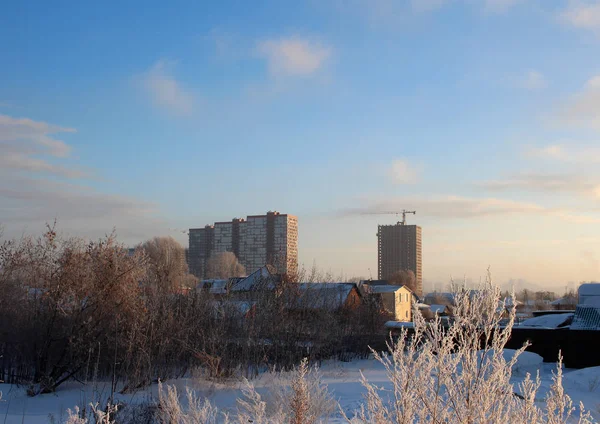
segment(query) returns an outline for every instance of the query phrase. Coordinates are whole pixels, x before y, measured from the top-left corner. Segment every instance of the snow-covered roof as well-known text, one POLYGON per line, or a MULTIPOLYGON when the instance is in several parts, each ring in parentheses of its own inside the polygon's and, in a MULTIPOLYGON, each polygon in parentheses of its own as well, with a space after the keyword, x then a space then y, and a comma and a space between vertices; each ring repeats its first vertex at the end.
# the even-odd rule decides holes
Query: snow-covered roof
POLYGON ((376 285, 372 286, 367 286, 369 291, 372 293, 379 293, 377 294, 386 293, 394 293, 403 288, 403 286, 406 290, 410 291, 411 290, 406 287, 401 285, 402 286, 392 285, 376 285))
POLYGON ((257 290, 262 289, 271 290, 275 287, 276 279, 276 275, 272 273, 267 266, 263 266, 246 277, 233 283, 231 287, 231 291, 237 292, 257 290))
POLYGON ((515 326, 519 327, 524 327, 547 328, 556 328, 564 326, 568 324, 573 317, 573 313, 565 313, 563 314, 554 314, 544 315, 528 319, 521 322, 521 323, 515 326))
POLYGON ((435 292, 429 293, 424 297, 424 303, 431 305, 435 304, 439 304, 440 299, 441 300, 449 304, 454 304, 455 300, 455 293, 443 292, 435 292))
POLYGON ((600 330, 600 308, 590 305, 577 305, 571 329, 578 330, 600 330))
POLYGON ((503 306, 505 307, 509 307, 522 305, 522 302, 519 301, 515 299, 511 296, 507 296, 503 301, 503 306))
POLYGON ((430 304, 430 309, 433 313, 440 314, 444 313, 447 307, 447 305, 435 304, 431 305, 430 304))
POLYGON ((209 289, 209 292, 213 294, 225 294, 227 290, 227 284, 229 280, 225 279, 211 279, 209 280, 203 280, 198 283, 197 288, 200 289, 209 289))
POLYGON ((387 328, 414 328, 414 323, 412 322, 391 321, 390 321, 386 321, 385 326, 387 328))
POLYGON ((290 301, 290 307, 317 309, 336 309, 344 306, 347 299, 353 288, 357 288, 357 284, 353 283, 298 283, 296 286, 298 290, 298 296, 290 301))
POLYGON ((575 305, 577 302, 574 298, 570 297, 563 297, 551 302, 550 304, 554 306, 571 305, 575 305))

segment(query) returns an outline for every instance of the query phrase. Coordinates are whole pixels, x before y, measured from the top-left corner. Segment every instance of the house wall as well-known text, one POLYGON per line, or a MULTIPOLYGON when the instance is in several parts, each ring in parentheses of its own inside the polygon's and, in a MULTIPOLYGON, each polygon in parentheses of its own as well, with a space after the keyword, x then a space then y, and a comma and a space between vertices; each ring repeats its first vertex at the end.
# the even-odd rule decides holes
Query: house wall
POLYGON ((391 293, 383 293, 379 294, 382 304, 383 308, 388 312, 394 315, 394 319, 396 320, 398 315, 397 314, 397 309, 396 292, 391 293))
POLYGON ((361 304, 362 303, 360 294, 358 292, 356 288, 352 288, 344 304, 345 307, 350 309, 354 309, 358 308, 361 304))
POLYGON ((408 322, 412 321, 412 295, 410 291, 403 287, 394 293, 395 303, 395 317, 396 321, 408 322))

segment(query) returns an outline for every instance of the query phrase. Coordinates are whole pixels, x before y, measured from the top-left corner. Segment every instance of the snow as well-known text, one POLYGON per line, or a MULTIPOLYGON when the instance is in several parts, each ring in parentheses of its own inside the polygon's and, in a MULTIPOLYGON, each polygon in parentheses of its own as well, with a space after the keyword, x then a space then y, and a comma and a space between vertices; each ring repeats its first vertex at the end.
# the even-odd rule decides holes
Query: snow
POLYGON ((414 328, 414 323, 412 322, 391 321, 390 321, 386 321, 385 326, 387 328, 414 328))
POLYGON ((431 304, 430 307, 431 312, 435 313, 436 314, 440 314, 444 313, 447 307, 446 305, 435 304, 431 304))
POLYGON ((573 313, 564 313, 562 314, 554 314, 544 315, 528 319, 523 321, 519 324, 514 326, 521 328, 525 327, 536 328, 557 328, 562 326, 573 318, 573 313))
POLYGON ((298 293, 298 298, 290 300, 292 307, 313 308, 313 309, 328 308, 336 309, 344 305, 353 288, 357 288, 356 283, 297 283, 298 293))
MULTIPOLYGON (((57 422, 64 420, 67 408, 89 403, 94 397, 94 385, 85 386, 79 383, 69 383, 54 394, 40 395, 30 399, 25 393, 25 388, 0 383, 0 390, 4 393, 3 400, 0 404, 0 418, 5 424, 32 423, 47 423, 49 414, 53 415, 57 422)), ((381 364, 371 359, 348 362, 326 361, 321 364, 321 372, 323 380, 346 413, 351 414, 362 405, 365 389, 360 385, 361 371, 370 382, 389 390, 391 385, 381 364)), ((234 410, 236 406, 236 399, 241 396, 242 380, 232 380, 225 383, 218 383, 200 378, 186 379, 165 382, 175 385, 180 393, 185 393, 185 387, 192 388, 222 409, 234 410)), ((570 395, 576 405, 581 401, 594 413, 600 397, 600 366, 579 370, 564 370, 564 384, 566 393, 570 395)), ((552 383, 552 372, 556 370, 556 364, 543 363, 541 356, 525 351, 519 358, 513 370, 512 383, 516 385, 529 373, 534 376, 539 371, 542 384, 537 400, 542 401, 552 383)), ((118 399, 129 404, 141 403, 157 396, 157 386, 153 385, 150 389, 127 395, 117 395, 118 399)), ((273 375, 267 373, 252 381, 258 392, 265 396, 273 385, 273 375)), ((110 382, 96 386, 96 392, 102 393, 102 398, 106 399, 110 390, 110 382)), ((504 350, 504 357, 507 361, 515 354, 515 350, 504 350)), ((344 422, 337 410, 331 422, 344 422)))
POLYGON ((272 290, 275 286, 275 281, 276 277, 271 273, 267 266, 265 266, 260 268, 246 277, 242 279, 233 284, 231 290, 234 291, 250 291, 260 289, 265 289, 272 290))
POLYGON ((394 293, 401 289, 404 286, 394 286, 390 285, 388 286, 380 285, 376 285, 374 286, 368 286, 369 288, 368 290, 372 293, 379 293, 377 294, 386 293, 394 293))

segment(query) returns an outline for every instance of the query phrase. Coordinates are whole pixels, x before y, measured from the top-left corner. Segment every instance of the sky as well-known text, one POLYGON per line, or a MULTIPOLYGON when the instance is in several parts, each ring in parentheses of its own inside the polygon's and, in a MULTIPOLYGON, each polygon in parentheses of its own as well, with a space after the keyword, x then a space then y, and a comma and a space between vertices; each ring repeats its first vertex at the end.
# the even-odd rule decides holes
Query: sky
POLYGON ((19 1, 0 4, 0 186, 0 221, 4 238, 40 233, 46 222, 58 221, 58 229, 65 234, 98 239, 115 229, 120 241, 130 246, 152 237, 171 235, 187 246, 185 229, 274 210, 299 216, 299 262, 347 277, 376 275, 376 225, 395 223, 399 217, 377 213, 405 209, 417 211, 406 220, 423 228, 423 274, 427 287, 441 287, 452 278, 478 281, 490 270, 495 281, 562 290, 570 283, 600 279, 600 0, 360 0, 230 1, 214 2, 149 0, 142 2, 19 1))

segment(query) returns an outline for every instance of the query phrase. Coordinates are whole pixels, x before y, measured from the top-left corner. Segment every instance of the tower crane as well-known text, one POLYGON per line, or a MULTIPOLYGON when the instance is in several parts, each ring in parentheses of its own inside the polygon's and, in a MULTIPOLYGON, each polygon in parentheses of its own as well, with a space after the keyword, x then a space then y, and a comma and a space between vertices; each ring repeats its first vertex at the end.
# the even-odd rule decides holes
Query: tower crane
POLYGON ((393 214, 397 216, 402 213, 402 221, 397 222, 398 225, 406 225, 406 216, 407 214, 411 214, 416 215, 416 211, 408 211, 403 209, 402 211, 393 212, 393 211, 371 212, 367 212, 362 214, 365 215, 374 215, 393 214))

